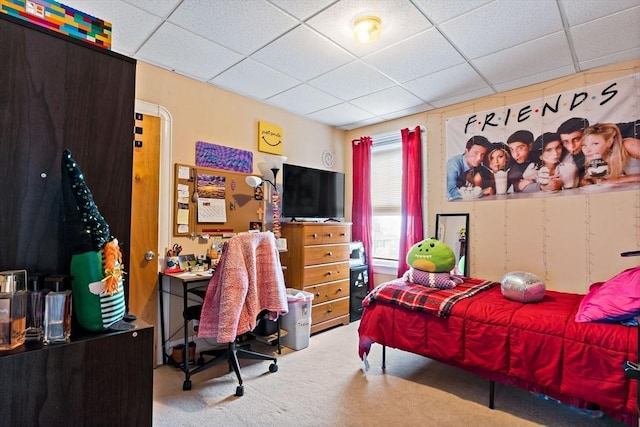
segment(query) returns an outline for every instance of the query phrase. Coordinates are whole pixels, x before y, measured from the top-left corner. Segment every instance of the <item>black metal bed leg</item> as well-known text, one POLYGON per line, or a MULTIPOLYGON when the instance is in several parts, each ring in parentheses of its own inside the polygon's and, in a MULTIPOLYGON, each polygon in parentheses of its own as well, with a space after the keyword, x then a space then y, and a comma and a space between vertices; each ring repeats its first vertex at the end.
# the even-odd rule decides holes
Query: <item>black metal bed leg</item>
POLYGON ((494 404, 495 386, 495 381, 491 380, 490 380, 489 407, 490 409, 494 409, 494 404))
POLYGON ((386 368, 386 347, 384 344, 382 347, 382 370, 385 370, 386 368))

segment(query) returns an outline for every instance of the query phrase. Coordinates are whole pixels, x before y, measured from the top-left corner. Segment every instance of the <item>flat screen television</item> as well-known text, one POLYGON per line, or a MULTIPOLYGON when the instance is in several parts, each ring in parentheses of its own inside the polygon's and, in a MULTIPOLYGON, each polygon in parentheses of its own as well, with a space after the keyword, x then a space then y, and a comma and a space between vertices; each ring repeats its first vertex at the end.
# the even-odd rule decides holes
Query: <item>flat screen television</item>
POLYGON ((308 218, 344 219, 344 203, 345 177, 344 173, 317 169, 289 164, 283 164, 282 217, 297 220, 308 218))

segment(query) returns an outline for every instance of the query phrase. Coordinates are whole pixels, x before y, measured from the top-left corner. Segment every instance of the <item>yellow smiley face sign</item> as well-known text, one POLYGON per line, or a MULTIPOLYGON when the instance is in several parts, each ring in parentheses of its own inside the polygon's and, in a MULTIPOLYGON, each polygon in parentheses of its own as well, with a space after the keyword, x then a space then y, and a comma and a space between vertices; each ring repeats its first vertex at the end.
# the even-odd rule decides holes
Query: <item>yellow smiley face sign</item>
POLYGON ((279 155, 283 155, 283 132, 281 127, 267 122, 258 122, 258 151, 279 155))

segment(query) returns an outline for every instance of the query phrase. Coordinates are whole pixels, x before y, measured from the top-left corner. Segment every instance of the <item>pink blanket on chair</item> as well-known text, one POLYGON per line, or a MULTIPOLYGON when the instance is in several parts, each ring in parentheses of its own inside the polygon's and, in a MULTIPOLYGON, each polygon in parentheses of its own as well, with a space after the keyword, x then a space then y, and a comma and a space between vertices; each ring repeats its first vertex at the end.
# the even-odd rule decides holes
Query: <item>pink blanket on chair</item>
POLYGON ((258 313, 267 309, 273 319, 288 312, 286 289, 278 252, 273 234, 269 232, 239 234, 226 242, 218 265, 208 285, 203 305, 198 331, 198 338, 214 338, 220 343, 232 342, 237 336, 255 329, 258 313))

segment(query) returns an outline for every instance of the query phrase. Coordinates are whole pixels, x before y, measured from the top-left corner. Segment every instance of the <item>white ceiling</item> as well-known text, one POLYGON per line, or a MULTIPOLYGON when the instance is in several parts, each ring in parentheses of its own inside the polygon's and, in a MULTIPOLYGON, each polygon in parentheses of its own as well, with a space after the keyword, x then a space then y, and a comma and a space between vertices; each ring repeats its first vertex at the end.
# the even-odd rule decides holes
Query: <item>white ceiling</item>
POLYGON ((640 0, 61 0, 64 4, 111 22, 113 26, 112 50, 137 59, 330 125, 347 130, 569 75, 592 68, 640 57, 640 0), (364 15, 377 15, 383 22, 382 38, 373 45, 356 44, 352 31, 353 20, 364 15))

